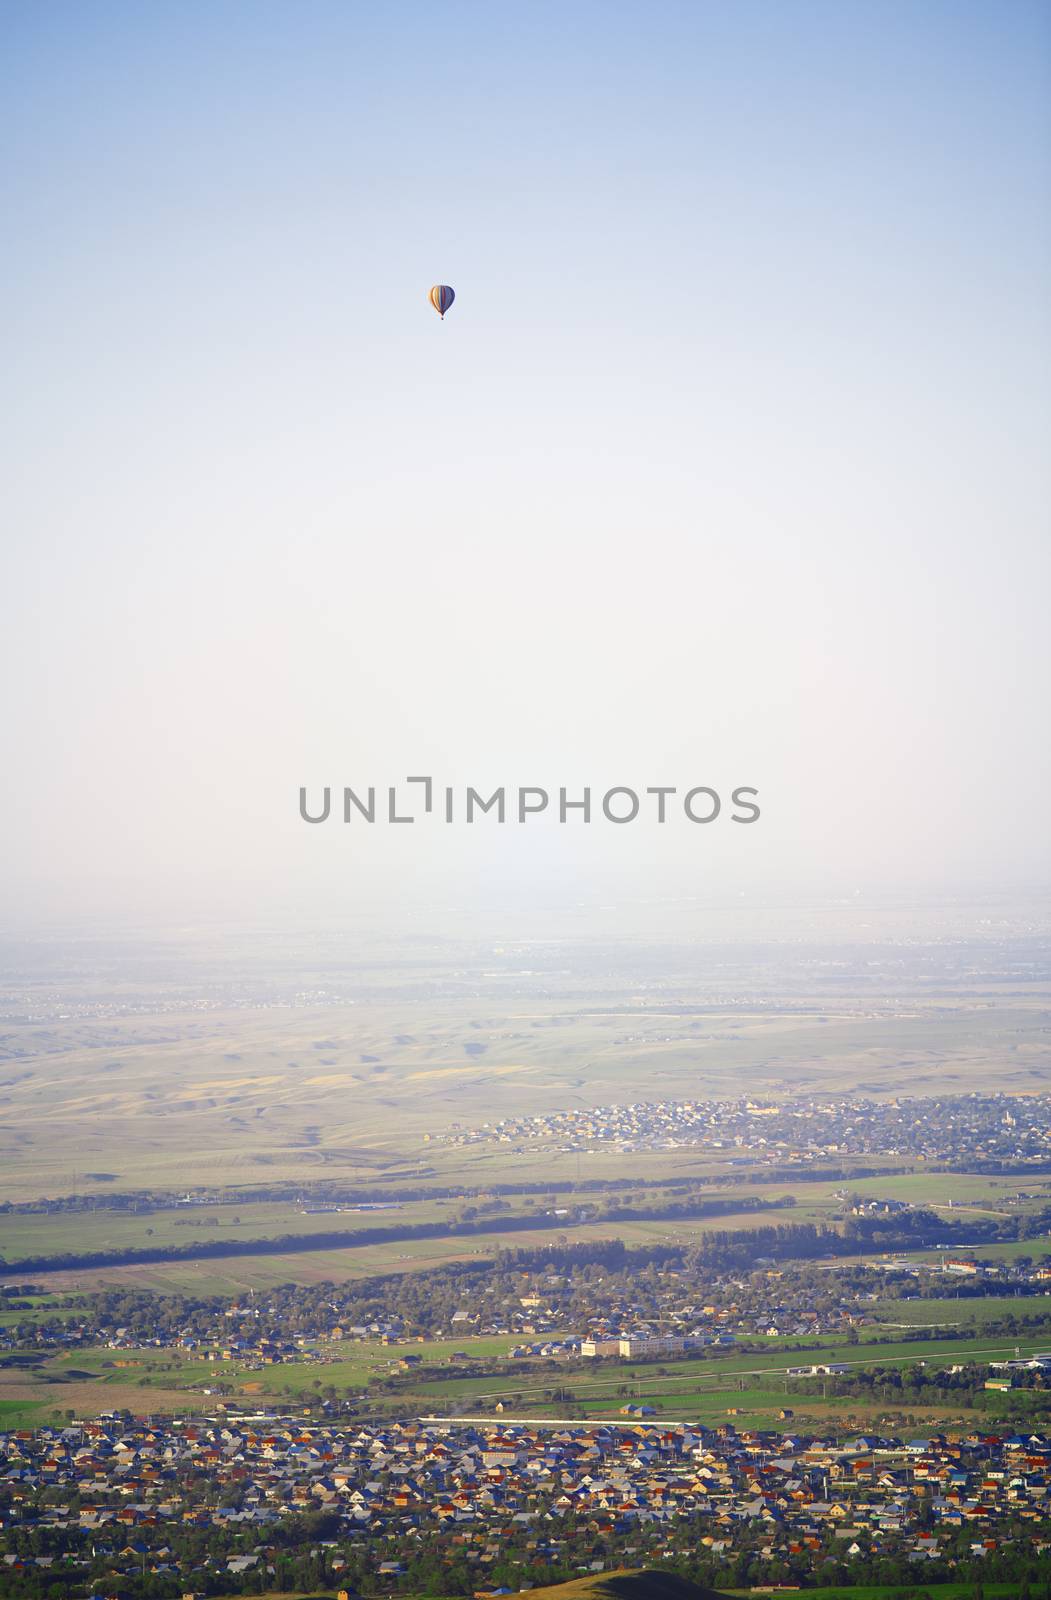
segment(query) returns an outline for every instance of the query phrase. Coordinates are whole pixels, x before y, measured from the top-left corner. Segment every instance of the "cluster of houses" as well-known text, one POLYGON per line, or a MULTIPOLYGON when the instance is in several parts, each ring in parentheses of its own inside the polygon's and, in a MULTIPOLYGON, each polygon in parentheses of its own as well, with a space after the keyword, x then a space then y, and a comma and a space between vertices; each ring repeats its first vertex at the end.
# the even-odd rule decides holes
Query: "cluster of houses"
POLYGON ((804 1099, 781 1103, 759 1102, 749 1097, 727 1101, 675 1100, 569 1108, 543 1115, 508 1117, 467 1130, 457 1125, 441 1137, 447 1144, 462 1145, 493 1142, 524 1150, 537 1146, 572 1151, 613 1146, 625 1152, 704 1144, 708 1149, 745 1152, 756 1158, 803 1165, 819 1157, 877 1155, 957 1161, 965 1155, 976 1160, 1042 1163, 1051 1155, 1051 1096, 974 1095, 880 1102, 848 1099, 804 1099))
MULTIPOLYGON (((874 1322, 882 1287, 868 1289, 825 1273, 818 1305, 805 1303, 812 1293, 786 1264, 744 1277, 738 1274, 709 1275, 703 1282, 678 1270, 658 1270, 626 1291, 616 1276, 585 1279, 563 1274, 517 1274, 524 1291, 498 1299, 483 1280, 458 1287, 461 1304, 427 1325, 396 1312, 360 1320, 351 1304, 342 1304, 351 1291, 334 1285, 323 1300, 303 1303, 302 1310, 258 1296, 253 1301, 186 1302, 182 1321, 157 1319, 153 1297, 146 1296, 131 1322, 116 1321, 105 1309, 105 1296, 85 1296, 47 1317, 35 1312, 22 1323, 15 1313, 0 1326, 0 1350, 45 1350, 106 1347, 116 1354, 168 1348, 196 1360, 258 1368, 280 1363, 325 1363, 344 1359, 348 1342, 397 1347, 431 1338, 507 1337, 509 1358, 656 1357, 766 1337, 803 1339, 842 1338, 874 1322)), ((946 1278, 984 1280, 1020 1295, 1040 1296, 1051 1287, 1051 1264, 1013 1261, 1007 1264, 947 1253, 936 1265, 891 1258, 868 1262, 872 1274, 908 1276, 916 1281, 910 1296, 946 1292, 946 1278)), ((289 1285, 281 1293, 294 1298, 298 1291, 289 1285)))
POLYGON ((737 1338, 768 1335, 807 1337, 842 1334, 873 1319, 868 1308, 877 1296, 837 1287, 830 1276, 820 1311, 788 1295, 783 1271, 769 1272, 769 1292, 757 1295, 742 1279, 704 1286, 708 1293, 717 1288, 720 1299, 697 1298, 697 1287, 673 1273, 660 1274, 646 1295, 615 1293, 602 1281, 581 1287, 558 1275, 546 1275, 526 1292, 499 1306, 482 1286, 463 1286, 463 1304, 449 1313, 443 1325, 411 1326, 395 1313, 362 1321, 338 1307, 339 1290, 333 1289, 333 1301, 300 1320, 301 1330, 292 1335, 279 1331, 286 1318, 283 1309, 264 1300, 188 1310, 186 1325, 159 1329, 155 1318, 141 1316, 133 1325, 109 1321, 90 1298, 82 1306, 47 1320, 8 1321, 0 1330, 0 1349, 106 1347, 115 1352, 169 1348, 195 1359, 260 1367, 285 1362, 338 1360, 346 1342, 394 1346, 426 1337, 506 1336, 519 1341, 508 1350, 512 1358, 577 1356, 583 1343, 601 1343, 602 1350, 584 1349, 583 1354, 664 1354, 684 1346, 732 1345, 737 1338), (647 1350, 643 1342, 660 1338, 683 1341, 647 1350), (584 1326, 585 1334, 567 1338, 566 1329, 584 1326), (634 1340, 630 1350, 619 1351, 621 1340, 634 1340))
POLYGON ((903 1440, 869 1436, 822 1439, 806 1435, 635 1421, 581 1424, 425 1419, 365 1427, 264 1415, 137 1419, 113 1413, 72 1425, 0 1433, 0 1559, 8 1565, 84 1559, 101 1549, 151 1572, 178 1572, 178 1531, 222 1529, 259 1534, 259 1545, 228 1556, 238 1571, 266 1557, 267 1529, 308 1509, 335 1512, 339 1523, 330 1568, 339 1572, 341 1542, 377 1537, 415 1542, 429 1529, 465 1538, 524 1530, 539 1541, 554 1540, 568 1519, 602 1539, 690 1518, 698 1541, 723 1552, 758 1536, 768 1552, 814 1548, 894 1549, 927 1560, 954 1530, 972 1530, 973 1550, 994 1550, 1009 1528, 1028 1522, 1032 1542, 1048 1529, 1051 1437, 982 1433, 903 1440), (61 1556, 25 1557, 15 1533, 45 1527, 61 1556))

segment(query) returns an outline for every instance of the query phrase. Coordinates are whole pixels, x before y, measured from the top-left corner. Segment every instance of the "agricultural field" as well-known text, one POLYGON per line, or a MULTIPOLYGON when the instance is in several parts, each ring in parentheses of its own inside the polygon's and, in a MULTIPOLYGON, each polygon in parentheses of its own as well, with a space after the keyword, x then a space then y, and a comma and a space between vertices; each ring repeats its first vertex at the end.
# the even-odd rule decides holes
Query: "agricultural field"
POLYGON ((659 1416, 672 1420, 699 1422, 711 1428, 729 1420, 736 1428, 781 1431, 816 1429, 851 1430, 879 1427, 891 1430, 977 1426, 983 1421, 990 1423, 1010 1412, 1032 1416, 1034 1428, 1046 1428, 1048 1409, 1045 1396, 1030 1396, 1018 1390, 1010 1395, 991 1392, 983 1396, 982 1409, 971 1408, 961 1399, 943 1405, 922 1398, 889 1394, 873 1401, 858 1397, 830 1394, 826 1397, 786 1394, 781 1387, 748 1387, 738 1392, 703 1390, 682 1392, 648 1391, 643 1385, 639 1395, 631 1395, 631 1401, 581 1400, 578 1407, 585 1416, 609 1420, 620 1415, 620 1406, 628 1402, 652 1405, 659 1416))
MULTIPOLYGON (((307 1212, 291 1196, 286 1201, 142 1208, 134 1212, 107 1208, 101 1199, 95 1209, 75 1212, 19 1213, 0 1216, 0 1238, 3 1255, 9 1260, 57 1254, 126 1249, 181 1248, 228 1242, 296 1236, 433 1222, 450 1217, 463 1206, 463 1201, 436 1199, 400 1203, 374 1211, 357 1209, 328 1212, 307 1212)), ((517 1214, 512 1201, 508 1214, 517 1214)))
MULTIPOLYGON (((187 1259, 102 1266, 75 1263, 48 1273, 48 1285, 63 1289, 132 1284, 168 1293, 195 1286, 206 1292, 235 1294, 285 1283, 341 1282, 367 1275, 415 1269, 492 1256, 497 1250, 617 1237, 629 1244, 682 1244, 699 1240, 706 1232, 787 1223, 837 1224, 847 1213, 844 1194, 912 1200, 966 1230, 968 1219, 1021 1218, 1051 1204, 1051 1179, 1033 1176, 1020 1198, 1017 1180, 933 1171, 855 1180, 722 1184, 711 1181, 685 1191, 634 1179, 640 1187, 563 1193, 539 1187, 532 1193, 468 1199, 432 1196, 371 1210, 307 1211, 294 1198, 270 1202, 243 1201, 116 1210, 99 1200, 92 1210, 0 1214, 0 1255, 12 1263, 96 1252, 179 1249, 187 1259), (742 1209, 712 1216, 623 1219, 603 1218, 601 1209, 612 1199, 649 1210, 707 1201, 742 1209), (423 1238, 395 1238, 359 1245, 333 1246, 323 1236, 380 1229, 396 1232, 448 1222, 450 1231, 423 1238), (248 1255, 235 1253, 242 1243, 275 1241, 275 1250, 248 1255), (463 1216, 474 1216, 478 1233, 454 1229, 463 1216), (521 1230, 512 1227, 515 1219, 534 1219, 540 1225, 521 1230), (598 1220, 579 1220, 579 1208, 598 1210, 598 1220), (754 1197, 770 1207, 759 1214, 747 1204, 754 1197), (292 1250, 281 1246, 289 1237, 301 1242, 292 1250)), ((1035 1238, 976 1248, 971 1253, 989 1258, 1044 1254, 1047 1239, 1035 1238)), ((911 1259, 939 1260, 939 1251, 911 1252, 911 1259)), ((515 1164, 515 1181, 524 1181, 515 1164)))
POLYGON ((79 1314, 76 1310, 54 1302, 50 1298, 31 1305, 28 1309, 16 1311, 8 1308, 0 1311, 0 1328, 8 1327, 15 1324, 30 1324, 47 1320, 71 1320, 79 1314))
MULTIPOLYGON (((191 1288, 203 1294, 238 1294, 286 1283, 343 1282, 370 1275, 428 1268, 452 1262, 491 1258, 499 1250, 543 1247, 571 1238, 575 1241, 621 1238, 628 1244, 680 1243, 698 1240, 714 1227, 733 1229, 755 1227, 757 1213, 744 1211, 723 1216, 693 1220, 609 1221, 573 1225, 562 1220, 527 1231, 439 1235, 349 1247, 270 1252, 226 1258, 133 1264, 105 1267, 76 1267, 48 1273, 47 1282, 65 1291, 124 1285, 171 1293, 191 1288)), ((798 1209, 763 1211, 760 1221, 771 1224, 802 1220, 798 1209)))
MULTIPOLYGON (((550 1415, 554 1394, 562 1405, 570 1401, 574 1413, 611 1419, 628 1403, 650 1405, 659 1415, 676 1420, 702 1420, 711 1425, 729 1418, 746 1427, 784 1428, 786 1411, 799 1427, 815 1422, 867 1426, 906 1414, 916 1422, 945 1424, 951 1419, 973 1422, 979 1417, 960 1401, 940 1404, 891 1389, 872 1398, 835 1394, 835 1379, 795 1379, 788 1374, 788 1366, 845 1361, 852 1372, 874 1366, 903 1370, 922 1362, 939 1369, 955 1362, 1000 1360, 1048 1348, 1048 1337, 1011 1343, 969 1340, 888 1345, 859 1354, 858 1347, 828 1347, 775 1360, 739 1356, 707 1362, 688 1361, 653 1364, 618 1364, 601 1375, 573 1372, 537 1375, 520 1374, 495 1385, 491 1379, 462 1377, 421 1380, 417 1391, 428 1415, 495 1412, 498 1403, 508 1415, 550 1415), (807 1392, 817 1383, 822 1393, 807 1392)), ((1051 1407, 1051 1397, 1043 1393, 1002 1395, 991 1392, 983 1396, 982 1416, 997 1415, 1009 1406, 1045 1417, 1051 1407)))
MULTIPOLYGON (((891 1300, 874 1305, 871 1309, 876 1317, 889 1328, 905 1326, 944 1328, 962 1332, 971 1326, 980 1327, 984 1324, 999 1321, 1009 1315, 1024 1317, 1042 1315, 1048 1319, 1051 1338, 1051 1291, 1042 1296, 1018 1295, 971 1297, 962 1296, 946 1299, 891 1300)), ((863 1330, 862 1340, 872 1336, 872 1330, 863 1330)))
MULTIPOLYGON (((801 1420, 854 1417, 868 1426, 892 1409, 942 1422, 960 1414, 962 1402, 936 1406, 892 1391, 871 1402, 855 1396, 835 1396, 835 1379, 796 1379, 786 1369, 815 1362, 847 1362, 851 1372, 875 1366, 903 1370, 922 1363, 940 1369, 954 1362, 1000 1360, 1048 1349, 1048 1335, 1009 1343, 978 1339, 890 1344, 861 1352, 857 1346, 830 1346, 767 1359, 753 1355, 652 1363, 618 1363, 602 1372, 569 1371, 532 1376, 525 1372, 495 1384, 491 1378, 456 1377, 421 1380, 417 1391, 427 1414, 455 1414, 466 1407, 472 1413, 494 1411, 498 1403, 512 1415, 549 1415, 553 1394, 589 1416, 613 1417, 629 1402, 651 1405, 664 1417, 685 1420, 719 1421, 736 1412, 743 1426, 784 1427, 780 1412, 788 1409, 801 1420), (818 1383, 826 1393, 810 1394, 804 1385, 818 1383)), ((1025 1409, 1027 1400, 987 1394, 983 1414, 1001 1409, 1000 1401, 1008 1399, 1025 1409)), ((1051 1405, 1049 1396, 1039 1395, 1034 1402, 1043 1415, 1051 1405)))
MULTIPOLYGON (((1001 1261, 1010 1262, 1020 1257, 1039 1259, 1047 1254, 1049 1247, 1049 1234, 1034 1238, 1002 1241, 995 1244, 978 1244, 967 1247, 966 1254, 979 1261, 990 1262, 1001 1261)), ((935 1265, 942 1261, 946 1253, 943 1249, 908 1251, 909 1259, 915 1262, 924 1262, 935 1265)))
MULTIPOLYGON (((286 1200, 267 1202, 228 1200, 224 1203, 153 1206, 142 1203, 136 1210, 109 1208, 102 1197, 89 1209, 77 1211, 15 1212, 0 1215, 0 1254, 8 1261, 97 1251, 214 1248, 247 1241, 296 1238, 373 1229, 410 1229, 418 1224, 453 1223, 472 1202, 466 1198, 440 1196, 384 1203, 377 1209, 349 1204, 333 1210, 306 1210, 292 1193, 286 1200)), ((773 1198, 792 1196, 794 1220, 826 1220, 843 1211, 834 1191, 843 1186, 826 1183, 740 1184, 730 1186, 699 1182, 687 1191, 651 1183, 630 1192, 635 1204, 654 1209, 687 1201, 714 1201, 730 1207, 747 1197, 758 1197, 768 1204, 773 1198)), ((587 1190, 585 1176, 574 1193, 559 1193, 539 1184, 531 1194, 509 1194, 494 1201, 483 1192, 472 1200, 474 1210, 488 1205, 493 1214, 494 1232, 503 1221, 552 1214, 556 1205, 566 1210, 602 1206, 609 1200, 625 1199, 624 1191, 587 1190)), ((725 1218, 708 1219, 707 1226, 742 1226, 755 1214, 744 1210, 736 1216, 731 1209, 725 1218)), ((552 1227, 575 1229, 581 1226, 574 1216, 552 1217, 552 1227)), ((515 1183, 526 1183, 515 1163, 515 1183)))
MULTIPOLYGON (((843 1191, 905 1199, 903 1189, 965 1231, 969 1218, 1023 1218, 1051 1202, 1047 1182, 1029 1183, 1026 1200, 1017 1200, 1017 1185, 1003 1179, 980 1179, 965 1173, 923 1173, 852 1182, 795 1182, 675 1190, 637 1189, 625 1203, 652 1209, 712 1200, 729 1211, 699 1218, 578 1219, 574 1210, 602 1207, 608 1197, 599 1190, 560 1195, 554 1188, 499 1199, 499 1229, 486 1230, 485 1214, 471 1225, 479 1231, 453 1228, 471 1204, 462 1198, 407 1200, 384 1210, 305 1211, 294 1202, 177 1206, 127 1213, 100 1206, 92 1211, 0 1215, 0 1254, 17 1274, 20 1262, 101 1251, 180 1250, 187 1258, 96 1266, 76 1264, 48 1270, 48 1285, 64 1289, 130 1284, 166 1293, 196 1288, 204 1293, 238 1294, 286 1283, 348 1282, 353 1279, 490 1257, 501 1251, 618 1237, 627 1245, 690 1245, 711 1232, 806 1222, 838 1227, 846 1212, 843 1191), (350 1234, 376 1229, 408 1232, 419 1224, 439 1227, 445 1220, 451 1229, 420 1238, 387 1238, 378 1242, 310 1248, 305 1235, 350 1234), (238 1244, 274 1240, 274 1251, 238 1255, 238 1244), (304 1238, 303 1246, 285 1249, 285 1239, 304 1238), (749 1198, 759 1198, 769 1210, 750 1209, 749 1198), (568 1214, 554 1216, 555 1204, 568 1214)), ((967 1252, 984 1260, 1048 1254, 1048 1237, 970 1247, 967 1252)), ((938 1262, 943 1253, 910 1250, 909 1260, 938 1262)), ((487 1202, 478 1196, 472 1211, 487 1202)))
MULTIPOLYGON (((898 1173, 888 1179, 868 1177, 848 1180, 833 1187, 845 1188, 861 1196, 878 1197, 886 1194, 889 1187, 895 1199, 936 1209, 972 1209, 987 1215, 1010 1215, 1047 1201, 1051 1196, 1051 1178, 1039 1175, 994 1177, 975 1174, 923 1170, 909 1173, 898 1173), (1022 1203, 1016 1198, 1021 1190, 1028 1198, 1022 1203)), ((786 1192, 796 1192, 790 1184, 786 1192)))

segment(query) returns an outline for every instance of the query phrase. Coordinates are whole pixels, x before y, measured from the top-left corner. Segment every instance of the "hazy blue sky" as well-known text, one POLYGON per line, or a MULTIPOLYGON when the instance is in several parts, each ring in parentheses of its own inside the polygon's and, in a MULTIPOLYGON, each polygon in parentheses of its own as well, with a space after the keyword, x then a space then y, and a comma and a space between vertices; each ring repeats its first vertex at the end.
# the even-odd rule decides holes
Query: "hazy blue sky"
POLYGON ((648 886, 782 892, 887 884, 1021 883, 1047 879, 1048 562, 1049 8, 1020 0, 644 4, 52 3, 1 6, 6 421, 0 465, 8 488, 2 593, 6 786, 0 816, 5 902, 14 911, 280 903, 309 908, 372 896, 559 885, 569 894, 648 886), (756 828, 308 829, 295 815, 299 784, 371 783, 427 770, 450 782, 758 785, 765 813, 756 828), (433 281, 452 283, 458 300, 443 325, 425 299, 433 281))

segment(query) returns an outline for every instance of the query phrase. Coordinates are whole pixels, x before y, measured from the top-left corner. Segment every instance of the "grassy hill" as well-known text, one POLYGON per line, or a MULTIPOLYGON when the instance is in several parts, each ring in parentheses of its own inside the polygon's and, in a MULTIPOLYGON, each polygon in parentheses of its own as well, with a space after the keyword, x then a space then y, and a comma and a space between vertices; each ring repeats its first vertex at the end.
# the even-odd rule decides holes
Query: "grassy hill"
MULTIPOLYGON (((530 1600, 583 1600, 731 1600, 729 1596, 690 1582, 663 1570, 622 1570, 597 1574, 560 1584, 529 1590, 530 1600)), ((257 1600, 335 1600, 331 1593, 292 1596, 268 1591, 257 1600)), ((354 1600, 359 1599, 351 1589, 354 1600)))
POLYGON ((718 1592, 693 1583, 674 1574, 657 1568, 649 1570, 622 1570, 585 1577, 559 1585, 531 1590, 530 1600, 724 1600, 718 1592))

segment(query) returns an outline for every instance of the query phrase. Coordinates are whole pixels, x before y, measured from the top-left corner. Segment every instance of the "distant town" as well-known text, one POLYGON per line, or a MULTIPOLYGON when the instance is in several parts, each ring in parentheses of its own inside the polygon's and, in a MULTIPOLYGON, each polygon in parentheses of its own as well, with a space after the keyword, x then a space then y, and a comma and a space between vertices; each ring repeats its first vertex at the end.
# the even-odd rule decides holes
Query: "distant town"
POLYGON ((982 1170, 982 1164, 1034 1165, 1051 1160, 1051 1096, 1041 1095, 1024 1098, 976 1093, 963 1097, 871 1101, 855 1099, 794 1101, 785 1105, 747 1098, 734 1101, 661 1101, 567 1109, 545 1115, 504 1118, 472 1128, 455 1128, 441 1137, 454 1146, 496 1142, 519 1154, 554 1143, 568 1151, 611 1146, 624 1153, 701 1145, 713 1151, 739 1152, 750 1161, 782 1162, 802 1168, 824 1158, 869 1155, 969 1162, 970 1170, 982 1170))

